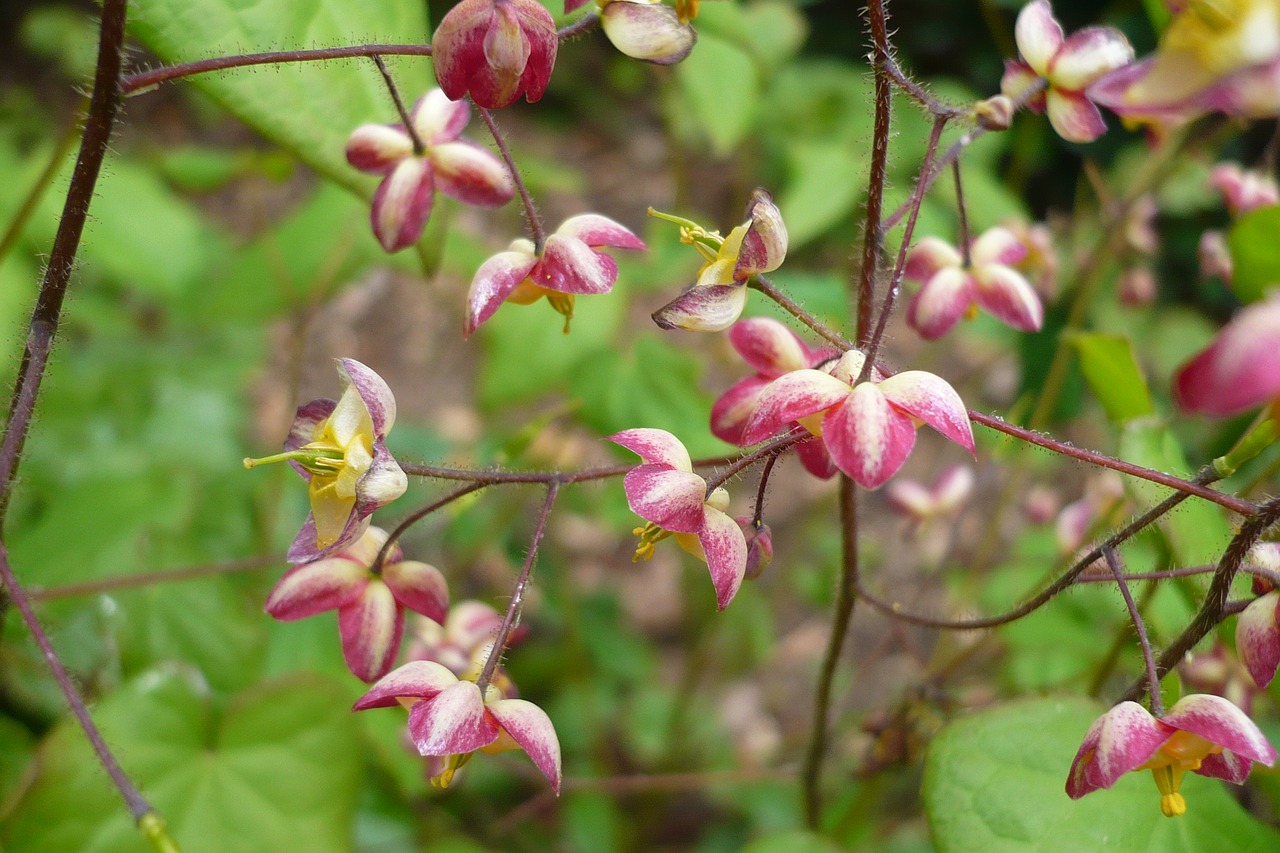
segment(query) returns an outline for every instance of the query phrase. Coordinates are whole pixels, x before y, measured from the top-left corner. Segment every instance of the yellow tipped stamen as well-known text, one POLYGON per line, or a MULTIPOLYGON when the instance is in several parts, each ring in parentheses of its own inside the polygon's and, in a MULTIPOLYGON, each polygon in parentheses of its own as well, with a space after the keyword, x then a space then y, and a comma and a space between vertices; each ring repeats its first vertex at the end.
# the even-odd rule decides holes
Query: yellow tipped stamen
POLYGON ((1160 805, 1162 813, 1167 817, 1178 817, 1186 812, 1186 801, 1179 792, 1180 784, 1185 771, 1180 767, 1171 765, 1160 767, 1152 768, 1152 773, 1161 795, 1160 805))
POLYGON ((676 0, 675 7, 680 23, 687 25, 697 17, 699 10, 700 0, 676 0))
POLYGON ((650 560, 654 553, 656 543, 670 536, 670 532, 663 529, 652 523, 650 523, 642 527, 635 527, 631 533, 639 538, 632 561, 634 563, 643 560, 650 560))
POLYGON ((563 315, 565 319, 563 330, 563 334, 569 334, 571 322, 574 316, 575 304, 575 298, 573 294, 568 294, 547 290, 546 295, 548 301, 555 310, 563 315))

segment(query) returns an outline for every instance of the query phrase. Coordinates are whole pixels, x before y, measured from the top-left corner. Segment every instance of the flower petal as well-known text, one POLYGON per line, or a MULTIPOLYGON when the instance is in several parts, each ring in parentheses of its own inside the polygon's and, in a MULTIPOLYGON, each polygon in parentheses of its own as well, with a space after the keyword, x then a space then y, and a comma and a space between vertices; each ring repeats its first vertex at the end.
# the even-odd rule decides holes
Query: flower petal
POLYGON ((1015 25, 1015 39, 1019 52, 1023 58, 1039 76, 1047 76, 1050 61, 1064 42, 1063 29, 1054 17, 1048 0, 1036 0, 1023 8, 1017 18, 1015 25))
POLYGON ((289 547, 286 557, 287 561, 294 564, 311 562, 338 553, 361 537, 369 527, 369 519, 359 517, 354 505, 343 529, 333 542, 322 548, 318 543, 318 533, 313 512, 309 513, 302 527, 289 547))
POLYGON ((582 294, 607 294, 616 282, 618 274, 617 264, 609 255, 594 249, 578 238, 557 233, 548 236, 541 261, 530 274, 533 282, 541 287, 563 293, 582 294))
POLYGON ((737 322, 729 331, 729 342, 747 364, 765 377, 778 377, 788 372, 810 367, 810 349, 785 324, 770 318, 750 318, 737 322))
POLYGON ((1235 637, 1237 652, 1258 687, 1265 688, 1273 679, 1280 664, 1280 626, 1277 622, 1280 594, 1273 592, 1252 601, 1237 618, 1235 637))
POLYGON ((910 418, 893 407, 875 384, 864 382, 853 389, 846 402, 831 409, 823 419, 822 428, 823 439, 837 466, 864 488, 872 490, 882 485, 898 471, 910 453, 915 441, 915 427, 910 418))
POLYGON ((692 465, 687 449, 674 435, 664 430, 649 428, 637 428, 619 432, 605 438, 637 454, 647 463, 653 463, 666 466, 679 471, 692 472, 692 465))
POLYGON ((1235 705, 1222 697, 1205 694, 1192 694, 1182 698, 1161 718, 1161 722, 1169 726, 1198 735, 1244 758, 1270 766, 1276 761, 1277 753, 1253 721, 1235 705))
POLYGON ((369 580, 368 566, 342 557, 333 557, 298 566, 286 572, 270 593, 264 607, 267 613, 278 620, 289 621, 308 617, 347 604, 360 596, 369 580))
POLYGON ((428 154, 435 168, 435 186, 445 195, 468 204, 485 207, 498 207, 510 201, 515 194, 515 184, 505 164, 488 150, 466 139, 433 146, 428 154))
POLYGON ((747 545, 741 526, 732 518, 719 510, 709 509, 705 512, 705 523, 696 535, 702 548, 716 593, 718 609, 724 610, 736 594, 745 576, 747 553, 747 545))
POLYGON ((788 246, 788 235, 779 210, 768 193, 758 188, 753 194, 748 211, 748 227, 742 239, 733 274, 733 279, 741 281, 754 274, 772 272, 784 262, 788 246))
POLYGON ((502 728, 529 756, 533 762, 549 781, 554 791, 559 795, 561 780, 561 752, 558 738, 551 720, 542 709, 530 702, 518 699, 502 699, 489 702, 484 706, 502 728))
POLYGON ((433 566, 417 561, 400 561, 384 564, 382 572, 382 578, 398 602, 402 605, 437 622, 443 623, 447 618, 449 597, 447 582, 441 572, 433 566))
POLYGON ((949 267, 941 270, 929 279, 914 296, 908 306, 907 315, 908 324, 927 340, 935 340, 951 329, 965 313, 974 300, 974 282, 970 273, 958 267, 949 267))
POLYGON ((407 489, 408 481, 404 471, 386 448, 383 440, 379 439, 374 442, 374 454, 370 466, 362 477, 356 482, 357 513, 359 517, 366 517, 382 506, 402 496, 407 489))
MULTIPOLYGON (((1042 78, 1027 63, 1017 60, 1006 60, 1004 73, 1001 79, 1000 88, 1002 94, 1011 99, 1018 99, 1042 78)), ((1044 112, 1044 93, 1040 92, 1028 98, 1027 105, 1033 112, 1044 112)))
POLYGON ((748 424, 757 407, 761 395, 772 380, 759 376, 752 376, 739 381, 718 398, 712 407, 710 419, 710 428, 713 435, 732 444, 744 446, 743 437, 748 424))
POLYGON ((424 157, 411 156, 401 161, 376 189, 371 208, 371 223, 373 232, 386 252, 395 252, 413 244, 420 236, 432 209, 434 187, 431 163, 424 157))
POLYGON ((465 336, 469 336, 493 315, 512 292, 526 279, 537 263, 537 258, 529 252, 517 251, 505 251, 492 256, 478 268, 471 283, 467 299, 468 309, 464 331, 465 336))
POLYGON ((601 25, 606 35, 618 50, 627 56, 660 64, 674 64, 684 59, 692 50, 697 38, 694 28, 680 22, 676 10, 668 6, 630 0, 615 0, 606 4, 600 12, 601 25))
POLYGON ((470 106, 466 100, 451 100, 440 88, 434 88, 416 102, 410 113, 410 118, 416 132, 426 146, 434 146, 457 139, 470 117, 470 106))
POLYGON ((954 246, 938 237, 929 236, 922 239, 912 247, 907 258, 904 275, 909 279, 926 282, 942 269, 959 268, 963 265, 963 256, 954 246))
POLYGON ((339 628, 344 658, 351 672, 366 682, 372 682, 386 674, 393 665, 400 646, 403 632, 403 612, 387 585, 379 579, 371 579, 360 597, 339 608, 339 628))
POLYGON ((376 174, 387 174, 403 159, 413 155, 412 142, 406 132, 399 127, 377 124, 365 124, 356 128, 349 138, 345 151, 348 163, 359 170, 376 174))
POLYGON ((1130 64, 1135 58, 1134 50, 1123 33, 1112 27, 1088 27, 1074 33, 1064 41, 1049 63, 1049 76, 1054 87, 1078 92, 1084 89, 1104 74, 1130 64))
POLYGON ((608 217, 590 213, 577 215, 565 220, 556 230, 556 234, 575 237, 593 248, 605 247, 635 250, 647 250, 647 246, 631 231, 608 217))
POLYGON ((1025 259, 1028 253, 1027 247, 1008 227, 996 226, 987 230, 972 243, 970 253, 972 265, 978 267, 990 264, 1000 264, 1008 266, 1018 263, 1025 259))
POLYGON ((837 473, 838 469, 821 437, 815 436, 799 441, 795 446, 796 453, 804 468, 811 474, 820 479, 829 479, 837 473))
POLYGON ((992 264, 975 269, 973 277, 975 281, 974 298, 983 309, 1011 327, 1023 331, 1038 331, 1043 325, 1043 307, 1038 295, 1021 273, 1009 267, 997 264, 992 264))
POLYGON ((692 533, 701 528, 705 512, 706 482, 694 473, 674 470, 664 465, 649 464, 636 467, 624 477, 624 486, 629 506, 640 517, 670 531, 692 533))
POLYGON ((1055 131, 1065 140, 1080 143, 1086 143, 1095 140, 1106 132, 1106 123, 1097 107, 1087 98, 1081 94, 1070 93, 1051 88, 1046 94, 1046 108, 1049 120, 1055 131))
MULTIPOLYGON (((316 399, 297 408, 294 421, 289 434, 284 441, 283 450, 288 451, 296 450, 315 440, 320 427, 333 413, 337 403, 329 399, 316 399)), ((306 479, 310 479, 310 473, 298 463, 290 461, 290 465, 306 479)))
POLYGON ((354 387, 370 418, 374 435, 380 438, 386 436, 394 426, 397 410, 394 396, 386 382, 374 371, 362 363, 350 358, 336 359, 337 367, 344 390, 350 385, 354 387))
POLYGON ((1066 792, 1073 800, 1100 788, 1109 788, 1124 774, 1138 768, 1154 755, 1173 733, 1172 729, 1161 725, 1142 705, 1126 700, 1096 719, 1086 734, 1070 768, 1066 792))
POLYGON ((436 661, 416 660, 399 667, 378 680, 353 707, 354 711, 397 706, 399 697, 412 697, 430 699, 453 684, 458 683, 458 678, 446 667, 436 661))
POLYGON ((1222 329, 1211 345, 1178 370, 1174 383, 1175 399, 1184 410, 1216 416, 1230 416, 1280 397, 1280 296, 1265 301, 1248 306, 1222 329))
POLYGON ((1200 766, 1195 772, 1201 775, 1221 779, 1239 785, 1244 783, 1250 773, 1253 762, 1230 752, 1224 752, 1217 754, 1211 754, 1203 759, 1200 766))
POLYGON ((892 405, 932 427, 946 438, 962 446, 972 454, 975 448, 969 417, 964 403, 949 383, 933 374, 922 371, 904 371, 880 382, 876 387, 892 405))
POLYGON ((461 0, 441 19, 432 36, 432 62, 437 82, 447 97, 455 101, 462 99, 467 92, 473 75, 488 65, 484 52, 484 40, 495 13, 493 0, 461 0))
MULTIPOLYGON (((742 284, 717 284, 691 287, 675 299, 652 314, 652 318, 659 327, 668 330, 677 328, 692 331, 723 331, 735 323, 741 315, 747 301, 747 288, 742 284)), ((615 0, 614 6, 623 0, 615 0)))
POLYGON ((761 395, 757 408, 741 438, 745 443, 754 444, 769 438, 781 428, 800 418, 829 408, 843 401, 852 390, 847 383, 819 370, 804 369, 791 372, 775 380, 761 395))
POLYGON ((416 704, 410 709, 409 730, 417 751, 424 756, 440 756, 471 753, 491 743, 498 738, 500 731, 498 723, 486 712, 479 688, 474 682, 456 681, 432 698, 416 704))

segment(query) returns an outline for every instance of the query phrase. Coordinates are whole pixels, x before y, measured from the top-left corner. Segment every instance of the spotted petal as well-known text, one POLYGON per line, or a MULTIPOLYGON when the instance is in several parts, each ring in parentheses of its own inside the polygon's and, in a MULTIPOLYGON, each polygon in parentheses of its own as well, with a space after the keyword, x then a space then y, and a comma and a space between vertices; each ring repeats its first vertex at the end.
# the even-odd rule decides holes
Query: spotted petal
POLYGON ((997 264, 993 264, 975 269, 973 278, 976 284, 973 297, 983 309, 1011 327, 1023 331, 1038 331, 1043 323, 1043 307, 1039 297, 1021 273, 1009 267, 997 264))
POLYGON ((637 454, 647 463, 657 464, 681 471, 692 472, 692 464, 687 450, 677 437, 664 430, 649 428, 637 428, 619 432, 607 437, 607 439, 637 454))
POLYGON ((716 592, 718 610, 724 610, 736 594, 745 576, 747 553, 747 544, 741 527, 733 518, 718 510, 708 509, 705 514, 705 524, 696 534, 701 545, 716 592))
POLYGON ((692 331, 723 331, 735 323, 741 315, 747 301, 747 287, 737 283, 692 286, 675 299, 652 314, 653 321, 661 328, 669 330, 677 328, 692 331))
POLYGON ((526 753, 551 784, 554 791, 559 795, 561 780, 561 752, 558 738, 551 720, 542 709, 530 702, 517 699, 502 699, 488 702, 485 707, 502 728, 526 753))
POLYGON ((694 28, 680 22, 676 10, 669 6, 631 0, 616 0, 604 6, 600 13, 601 25, 606 35, 618 50, 627 56, 659 64, 674 64, 684 59, 692 50, 697 38, 694 28))
POLYGON ((382 572, 382 578, 400 604, 437 622, 443 623, 447 617, 449 598, 448 586, 441 572, 433 566, 419 561, 400 561, 384 564, 382 572))
POLYGON ((403 160, 413 154, 412 142, 406 132, 400 127, 376 124, 365 124, 356 128, 349 139, 345 151, 348 163, 359 170, 376 174, 387 174, 403 160))
POLYGON ((308 617, 347 604, 360 596, 369 580, 368 566, 343 557, 334 557, 297 566, 286 573, 271 591, 264 608, 272 617, 284 621, 290 621, 308 617))
POLYGON ((772 380, 758 376, 752 376, 739 381, 718 398, 711 409, 710 426, 712 434, 732 444, 745 446, 743 439, 747 426, 758 405, 760 397, 772 380))
POLYGON ((876 387, 895 408, 902 410, 935 429, 946 438, 962 446, 972 454, 975 448, 969 417, 964 403, 951 385, 936 375, 922 371, 904 371, 879 383, 876 387))
POLYGON ((386 382, 374 371, 362 363, 350 358, 336 359, 341 383, 345 391, 348 386, 354 387, 369 416, 374 436, 385 437, 391 430, 396 420, 396 405, 394 396, 386 382))
POLYGON ((432 163, 425 157, 410 156, 404 159, 389 173, 376 190, 371 207, 371 227, 385 251, 396 252, 417 241, 429 217, 432 208, 434 187, 432 163))
POLYGON ((664 465, 648 464, 632 469, 624 478, 624 486, 629 506, 639 516, 669 531, 691 533, 701 528, 705 510, 706 482, 696 474, 672 469, 664 465))
POLYGON ((899 470, 911 451, 915 440, 915 427, 910 418, 894 408, 873 383, 862 383, 853 389, 844 403, 831 409, 823 419, 822 428, 823 439, 837 466, 864 488, 871 490, 880 487, 899 470))
POLYGON ((532 274, 534 283, 544 288, 562 293, 581 294, 602 294, 610 292, 619 276, 616 262, 607 254, 591 248, 587 243, 576 237, 555 233, 547 238, 541 262, 535 268, 532 274))
POLYGON ((1077 799, 1095 790, 1109 788, 1124 774, 1138 768, 1153 756, 1173 733, 1172 729, 1162 725, 1142 706, 1131 700, 1119 704, 1100 717, 1091 725, 1072 763, 1066 785, 1066 793, 1073 799, 1077 799))
POLYGON ((974 299, 975 286, 971 274, 958 267, 943 268, 928 280, 914 296, 908 306, 907 315, 908 324, 927 340, 935 340, 948 332, 968 310, 974 299))
POLYGON ((470 753, 489 745, 498 738, 500 731, 498 723, 486 712, 479 688, 474 682, 458 681, 440 692, 433 698, 415 704, 410 711, 409 730, 415 746, 422 756, 441 756, 470 753))
POLYGON ((782 427, 805 416, 828 409, 844 400, 852 390, 847 383, 819 370, 804 369, 791 372, 774 381, 761 396, 757 408, 742 437, 747 444, 755 444, 772 436, 782 427))
POLYGON ((436 661, 419 660, 409 662, 379 679, 352 708, 357 711, 375 708, 398 706, 400 697, 430 699, 452 685, 458 683, 458 678, 446 667, 436 661))
POLYGON ((492 256, 481 265, 473 278, 467 298, 468 310, 465 322, 464 335, 469 336, 495 313, 501 305, 527 277, 537 263, 537 259, 531 252, 517 251, 505 251, 492 256))
POLYGON ((758 188, 753 194, 748 213, 750 222, 743 237, 732 277, 740 281, 758 273, 772 272, 784 262, 788 246, 788 235, 779 210, 768 193, 758 188))
POLYGON ((397 604, 395 598, 385 583, 378 579, 371 579, 361 595, 354 601, 339 608, 339 629, 344 658, 351 672, 366 682, 372 682, 386 674, 392 667, 401 643, 403 632, 403 610, 397 604))
POLYGON ((1280 594, 1273 592, 1255 599, 1238 617, 1235 634, 1237 653, 1258 686, 1264 688, 1271 682, 1280 666, 1280 625, 1277 621, 1280 602, 1280 594))
POLYGON ((647 246, 633 232, 611 219, 597 214, 579 214, 564 221, 556 230, 556 234, 577 238, 593 248, 605 247, 634 250, 646 250, 647 246))
POLYGON ((430 157, 435 169, 434 178, 436 188, 445 195, 468 204, 485 207, 498 207, 510 201, 516 192, 514 182, 505 164, 492 153, 478 144, 465 140, 435 145, 430 150, 430 157))
POLYGON ((1234 753, 1238 756, 1270 766, 1276 761, 1277 753, 1253 721, 1234 704, 1222 697, 1205 694, 1194 694, 1181 698, 1160 720, 1166 725, 1195 734, 1234 753))
POLYGON ((750 318, 739 321, 729 331, 729 342, 747 364, 763 376, 773 378, 795 370, 811 367, 811 354, 807 346, 784 324, 771 318, 750 318))

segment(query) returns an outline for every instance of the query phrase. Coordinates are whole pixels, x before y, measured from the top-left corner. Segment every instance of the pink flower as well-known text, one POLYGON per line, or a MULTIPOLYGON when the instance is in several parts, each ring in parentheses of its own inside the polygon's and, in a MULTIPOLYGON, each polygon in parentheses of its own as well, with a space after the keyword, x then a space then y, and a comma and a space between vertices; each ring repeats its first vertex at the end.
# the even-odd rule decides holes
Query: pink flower
POLYGON ((742 440, 755 444, 775 434, 780 427, 796 420, 815 435, 820 435, 838 468, 866 489, 874 489, 884 484, 902 466, 914 445, 917 426, 922 421, 973 454, 974 442, 966 408, 955 390, 945 380, 924 371, 906 371, 882 380, 879 371, 872 369, 869 380, 855 385, 866 357, 860 352, 852 349, 830 367, 830 372, 812 369, 795 370, 776 380, 764 391, 742 440))
POLYGON ((972 466, 964 464, 948 466, 940 475, 932 487, 911 479, 897 479, 889 485, 885 493, 891 507, 908 518, 915 524, 924 524, 934 519, 951 517, 957 514, 967 502, 972 493, 975 482, 972 466))
POLYGON ((1111 787, 1124 773, 1136 770, 1151 769, 1161 794, 1161 811, 1171 818, 1186 813, 1186 803, 1179 792, 1182 776, 1188 771, 1242 785, 1255 761, 1271 767, 1278 754, 1253 722, 1235 706, 1221 697, 1196 693, 1184 697, 1158 720, 1139 704, 1127 700, 1094 721, 1072 763, 1065 791, 1074 800, 1094 791, 1111 787))
POLYGON ((679 545, 707 563, 716 593, 718 608, 722 611, 734 597, 744 578, 748 553, 747 544, 740 524, 725 513, 729 503, 728 493, 722 488, 716 488, 708 496, 706 480, 692 472, 692 462, 685 447, 670 433, 657 429, 631 429, 611 435, 608 439, 640 455, 645 463, 629 472, 623 480, 630 509, 650 524, 633 531, 640 537, 635 559, 650 559, 655 543, 673 534, 679 545))
MULTIPOLYGON (((601 27, 614 46, 626 56, 659 64, 667 65, 680 62, 691 52, 697 40, 696 32, 675 8, 661 4, 660 0, 598 0, 601 27)), ((583 5, 587 0, 566 0, 565 12, 583 5)))
POLYGON ((1106 73, 1125 66, 1133 61, 1134 52, 1122 33, 1111 27, 1088 27, 1065 39, 1062 27, 1054 17, 1048 0, 1036 0, 1023 8, 1016 21, 1014 34, 1021 60, 1007 60, 1001 88, 1004 95, 1016 99, 1039 79, 1047 81, 1047 90, 1032 97, 1028 104, 1033 110, 1047 112, 1050 123, 1060 136, 1071 142, 1090 142, 1106 132, 1105 121, 1085 90, 1106 73))
POLYGON ((384 176, 375 194, 371 212, 372 229, 386 252, 395 252, 417 242, 430 215, 436 191, 471 205, 495 207, 508 203, 514 195, 514 183, 505 165, 488 150, 459 136, 469 119, 469 106, 464 102, 452 103, 440 89, 433 89, 415 103, 409 117, 424 150, 415 152, 413 140, 402 125, 365 124, 353 131, 346 148, 347 161, 358 170, 384 176))
POLYGON ((443 665, 430 661, 413 661, 388 674, 375 684, 354 706, 355 711, 404 705, 409 708, 409 732, 420 756, 446 758, 442 771, 431 780, 441 787, 447 787, 457 769, 467 762, 475 751, 491 753, 523 748, 559 795, 561 778, 560 746, 552 722, 542 709, 525 700, 505 698, 500 690, 491 683, 482 696, 477 682, 460 679, 443 665))
POLYGON ((1235 653, 1219 640, 1215 640, 1210 652, 1189 653, 1178 666, 1178 672, 1184 684, 1184 689, 1197 693, 1208 693, 1223 697, 1241 709, 1246 715, 1250 715, 1256 697, 1263 693, 1235 653))
POLYGON ((629 230, 610 219, 596 214, 583 214, 569 218, 547 239, 540 256, 531 240, 516 239, 507 250, 491 257, 477 270, 470 287, 464 333, 468 336, 495 313, 504 301, 529 304, 545 296, 555 309, 565 316, 565 332, 574 312, 575 295, 609 293, 616 281, 619 271, 616 263, 602 248, 646 250, 645 244, 629 230))
POLYGON ((939 238, 927 236, 912 248, 907 260, 905 276, 924 283, 908 305, 907 321, 926 340, 936 340, 950 330, 961 317, 973 315, 979 307, 1016 329, 1027 331, 1039 330, 1043 322, 1043 308, 1038 296, 1022 274, 1011 267, 1026 257, 1027 249, 1007 228, 996 226, 985 232, 972 243, 968 266, 959 250, 939 238))
POLYGON ((558 50, 558 39, 553 17, 538 0, 463 0, 448 12, 440 22, 431 41, 437 82, 451 101, 469 94, 480 107, 492 109, 505 107, 523 95, 529 103, 538 101, 548 85, 558 50))
POLYGON ((1179 369, 1174 379, 1174 396, 1180 407, 1187 411, 1222 417, 1233 415, 1259 406, 1280 397, 1280 296, 1273 296, 1267 300, 1247 306, 1223 328, 1211 344, 1179 369))
POLYGON ((1264 172, 1244 169, 1235 163, 1225 162, 1217 165, 1210 171, 1209 182, 1210 186, 1220 191, 1232 216, 1239 216, 1261 207, 1275 205, 1280 202, 1280 190, 1274 178, 1264 172))
POLYGON ((757 524, 752 518, 743 516, 735 519, 742 531, 747 543, 747 555, 744 574, 747 579, 757 579, 773 561, 774 553, 771 528, 762 522, 757 524))
MULTIPOLYGON (((743 435, 765 389, 776 379, 792 371, 807 368, 816 368, 825 361, 833 360, 837 354, 833 349, 812 350, 781 322, 767 318, 751 318, 735 323, 729 333, 730 343, 743 359, 758 372, 730 387, 714 404, 711 413, 710 431, 722 440, 744 447, 743 435)), ((833 476, 837 469, 819 437, 815 436, 797 444, 796 450, 801 462, 810 473, 823 479, 833 476)), ((781 425, 780 430, 788 429, 790 425, 781 425)))
POLYGON ((298 566, 287 572, 272 590, 265 605, 266 612, 281 622, 305 618, 327 610, 337 609, 343 656, 351 672, 368 683, 390 671, 401 645, 405 607, 436 621, 443 621, 448 608, 448 588, 442 573, 426 563, 405 560, 398 544, 390 548, 379 573, 374 574, 370 568, 389 535, 379 527, 369 527, 361 538, 334 556, 298 566))

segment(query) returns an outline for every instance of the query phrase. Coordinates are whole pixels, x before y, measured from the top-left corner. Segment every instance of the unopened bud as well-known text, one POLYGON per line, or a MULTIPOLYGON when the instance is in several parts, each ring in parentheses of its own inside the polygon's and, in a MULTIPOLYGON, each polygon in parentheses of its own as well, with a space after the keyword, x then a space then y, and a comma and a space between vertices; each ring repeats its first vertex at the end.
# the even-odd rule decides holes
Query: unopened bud
POLYGON ((978 102, 974 107, 974 116, 979 126, 989 131, 1004 131, 1010 127, 1014 111, 1013 101, 1008 97, 1002 94, 978 102))
POLYGON ((757 525, 751 518, 741 517, 736 520, 742 529, 747 543, 747 557, 745 569, 745 579, 757 579, 771 563, 774 555, 771 530, 768 525, 761 523, 757 525))

